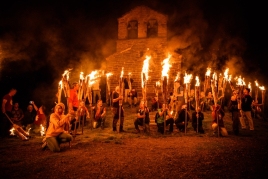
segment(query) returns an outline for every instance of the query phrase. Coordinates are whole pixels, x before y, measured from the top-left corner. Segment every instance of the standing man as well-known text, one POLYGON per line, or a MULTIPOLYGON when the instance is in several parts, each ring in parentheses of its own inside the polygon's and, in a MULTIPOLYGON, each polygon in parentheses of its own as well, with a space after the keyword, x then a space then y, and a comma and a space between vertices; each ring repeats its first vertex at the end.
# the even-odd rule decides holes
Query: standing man
MULTIPOLYGON (((113 94, 113 101, 112 99, 113 103, 113 131, 116 131, 116 126, 119 119, 119 109, 120 105, 119 104, 119 100, 123 100, 123 95, 120 95, 120 90, 119 86, 116 86, 115 90, 113 94)), ((124 114, 123 105, 121 105, 121 114, 120 127, 119 131, 122 132, 124 132, 123 128, 124 118, 124 114)))
POLYGON ((254 126, 253 121, 251 116, 251 112, 252 108, 251 109, 252 101, 253 101, 251 96, 249 94, 250 90, 249 88, 245 88, 243 92, 244 93, 244 97, 242 97, 242 106, 241 104, 242 112, 242 118, 241 116, 240 121, 242 129, 246 129, 246 126, 244 117, 246 117, 248 121, 250 130, 252 131, 254 130, 254 126))
POLYGON ((232 113, 233 129, 234 134, 237 135, 239 134, 239 117, 240 115, 238 107, 238 103, 237 99, 238 93, 235 89, 233 92, 233 96, 232 96, 228 106, 229 111, 232 113))
POLYGON ((3 136, 4 137, 9 135, 9 131, 11 124, 10 122, 5 115, 5 113, 10 117, 11 117, 11 113, 13 105, 12 97, 17 93, 17 90, 14 88, 12 88, 9 92, 9 93, 4 96, 2 102, 2 118, 0 122, 0 130, 1 136, 3 136))
POLYGON ((131 77, 130 73, 127 78, 126 76, 124 79, 124 82, 125 96, 124 102, 127 103, 128 95, 132 88, 132 84, 134 81, 131 77))
POLYGON ((96 104, 96 97, 98 97, 98 100, 101 100, 101 92, 100 94, 101 91, 99 83, 99 79, 95 81, 92 86, 93 94, 93 104, 96 104))
MULTIPOLYGON (((69 113, 72 114, 72 118, 70 122, 71 126, 71 127, 72 132, 75 128, 75 122, 77 122, 78 119, 77 114, 77 110, 79 106, 78 94, 77 92, 79 88, 79 84, 76 82, 73 83, 73 87, 74 88, 70 89, 70 97, 68 99, 69 113)), ((76 126, 77 128, 78 126, 78 125, 76 126)))

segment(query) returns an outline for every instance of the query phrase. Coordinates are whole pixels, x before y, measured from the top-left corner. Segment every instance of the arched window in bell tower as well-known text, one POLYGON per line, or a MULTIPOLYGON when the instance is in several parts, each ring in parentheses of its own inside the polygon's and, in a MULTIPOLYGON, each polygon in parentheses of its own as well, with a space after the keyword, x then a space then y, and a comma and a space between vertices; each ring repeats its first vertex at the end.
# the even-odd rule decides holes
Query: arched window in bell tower
POLYGON ((127 28, 128 30, 128 39, 134 39, 138 38, 138 21, 136 20, 131 20, 133 21, 129 21, 128 24, 127 28))
POLYGON ((147 26, 147 36, 148 38, 153 37, 157 37, 158 35, 158 24, 156 19, 152 19, 148 21, 147 26))

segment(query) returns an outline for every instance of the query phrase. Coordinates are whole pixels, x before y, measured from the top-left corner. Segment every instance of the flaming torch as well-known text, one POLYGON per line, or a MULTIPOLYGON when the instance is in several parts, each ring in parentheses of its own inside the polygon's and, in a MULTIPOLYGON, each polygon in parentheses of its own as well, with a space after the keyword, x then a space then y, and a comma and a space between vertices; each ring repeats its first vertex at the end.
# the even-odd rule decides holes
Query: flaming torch
POLYGON ((259 85, 256 79, 255 84, 256 88, 255 89, 255 103, 258 103, 258 89, 259 85))
POLYGON ((205 75, 204 91, 205 94, 206 92, 206 90, 210 87, 210 83, 211 79, 210 81, 211 76, 210 78, 211 72, 211 68, 208 67, 206 72, 205 75))
MULTIPOLYGON (((149 61, 151 58, 151 56, 146 56, 146 59, 144 60, 141 74, 141 85, 143 93, 143 99, 145 107, 147 107, 147 101, 146 97, 147 93, 147 82, 148 78, 149 66, 149 61)), ((144 112, 143 125, 144 131, 146 131, 145 116, 145 110, 144 112)), ((129 80, 130 82, 130 79, 129 80)))
POLYGON ((158 101, 159 97, 158 91, 159 91, 161 87, 161 82, 160 81, 156 81, 155 87, 155 91, 157 100, 157 109, 159 109, 159 99, 158 101))
POLYGON ((239 88, 239 98, 238 109, 241 109, 242 99, 242 95, 243 89, 245 85, 245 83, 243 79, 242 79, 240 75, 237 79, 237 85, 239 88))
POLYGON ((45 133, 45 129, 43 125, 41 123, 40 128, 40 132, 41 136, 44 136, 45 133))
POLYGON ((61 97, 62 87, 62 81, 59 82, 58 91, 58 105, 61 101, 61 97))
POLYGON ((108 93, 108 98, 110 106, 111 106, 111 102, 110 89, 110 78, 109 77, 114 74, 110 73, 107 73, 106 76, 107 89, 108 93))
MULTIPOLYGON (((200 94, 200 83, 199 78, 197 75, 195 79, 196 79, 195 89, 195 93, 196 107, 196 112, 199 106, 200 94)), ((198 132, 198 127, 199 129, 198 125, 199 127, 198 121, 199 121, 197 118, 197 134, 198 132)))
MULTIPOLYGON (((167 98, 168 86, 168 72, 171 66, 169 63, 169 61, 171 57, 170 53, 167 58, 163 60, 162 65, 162 92, 164 104, 168 103, 167 102, 167 98)), ((166 134, 166 130, 165 132, 166 126, 166 113, 164 113, 164 134, 166 134)))
POLYGON ((10 131, 10 135, 13 136, 16 134, 14 133, 15 129, 14 126, 13 128, 8 131, 10 131))
POLYGON ((249 95, 251 96, 252 89, 251 84, 251 82, 248 83, 248 87, 250 90, 249 95))
POLYGON ((227 84, 227 83, 229 80, 228 76, 229 68, 227 68, 224 73, 223 82, 223 92, 222 90, 223 94, 222 95, 224 96, 225 91, 227 84))
MULTIPOLYGON (((123 96, 123 91, 124 87, 123 83, 124 67, 122 67, 121 74, 119 80, 119 87, 120 93, 119 91, 119 96, 123 96)), ((117 127, 118 133, 120 132, 120 125, 122 122, 121 116, 122 110, 122 105, 123 101, 121 98, 119 101, 119 123, 117 127)))
MULTIPOLYGON (((188 75, 185 71, 184 82, 185 86, 186 84, 185 91, 185 102, 188 107, 187 103, 188 105, 188 90, 191 78, 192 78, 192 74, 190 74, 188 75)), ((185 114, 185 133, 186 135, 187 121, 187 109, 186 107, 185 114)))
POLYGON ((262 103, 261 103, 264 111, 264 106, 265 96, 266 90, 264 86, 261 86, 259 87, 262 93, 262 103))
MULTIPOLYGON (((65 97, 67 98, 67 102, 68 104, 68 99, 70 96, 70 90, 69 81, 69 77, 70 71, 73 69, 67 69, 69 70, 65 70, 62 76, 63 92, 64 90, 65 97)), ((67 104, 68 110, 69 108, 67 104)))
POLYGON ((82 100, 84 87, 85 85, 84 86, 84 81, 85 77, 84 79, 84 73, 82 72, 80 72, 80 78, 79 82, 78 97, 79 101, 81 101, 82 100))

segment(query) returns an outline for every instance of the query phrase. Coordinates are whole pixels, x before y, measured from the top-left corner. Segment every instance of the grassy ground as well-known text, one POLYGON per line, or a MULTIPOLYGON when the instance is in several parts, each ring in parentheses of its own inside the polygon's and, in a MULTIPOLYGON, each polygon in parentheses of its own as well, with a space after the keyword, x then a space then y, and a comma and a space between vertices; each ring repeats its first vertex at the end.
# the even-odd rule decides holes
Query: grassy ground
MULTIPOLYGON (((229 137, 218 137, 212 135, 211 126, 210 112, 205 112, 205 119, 203 125, 205 130, 205 134, 196 134, 193 130, 190 123, 187 129, 187 135, 176 130, 171 134, 163 135, 156 132, 156 128, 152 125, 150 134, 141 133, 139 134, 134 134, 134 121, 136 113, 136 109, 132 108, 125 108, 126 114, 124 128, 127 132, 121 133, 112 132, 112 122, 111 111, 108 109, 106 125, 104 130, 98 129, 91 130, 89 126, 84 127, 84 135, 78 135, 69 149, 68 144, 61 144, 61 153, 53 153, 49 150, 41 151, 41 145, 42 137, 38 135, 34 135, 29 141, 21 141, 19 138, 13 137, 1 139, 0 148, 0 178, 214 178, 268 178, 268 147, 268 124, 265 120, 254 119, 255 131, 243 130, 238 137, 232 133, 232 122, 230 117, 230 113, 226 112, 225 121, 225 125, 229 133, 229 137)), ((154 121, 155 112, 151 112, 151 121, 154 121)))

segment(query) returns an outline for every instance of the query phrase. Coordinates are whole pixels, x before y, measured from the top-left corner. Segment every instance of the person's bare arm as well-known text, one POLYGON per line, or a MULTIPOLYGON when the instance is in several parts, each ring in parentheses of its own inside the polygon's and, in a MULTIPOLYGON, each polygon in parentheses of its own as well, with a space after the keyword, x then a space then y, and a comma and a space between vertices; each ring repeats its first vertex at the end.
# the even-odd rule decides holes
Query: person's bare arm
POLYGON ((2 104, 2 112, 5 113, 6 112, 5 105, 7 101, 6 99, 3 99, 2 104))

